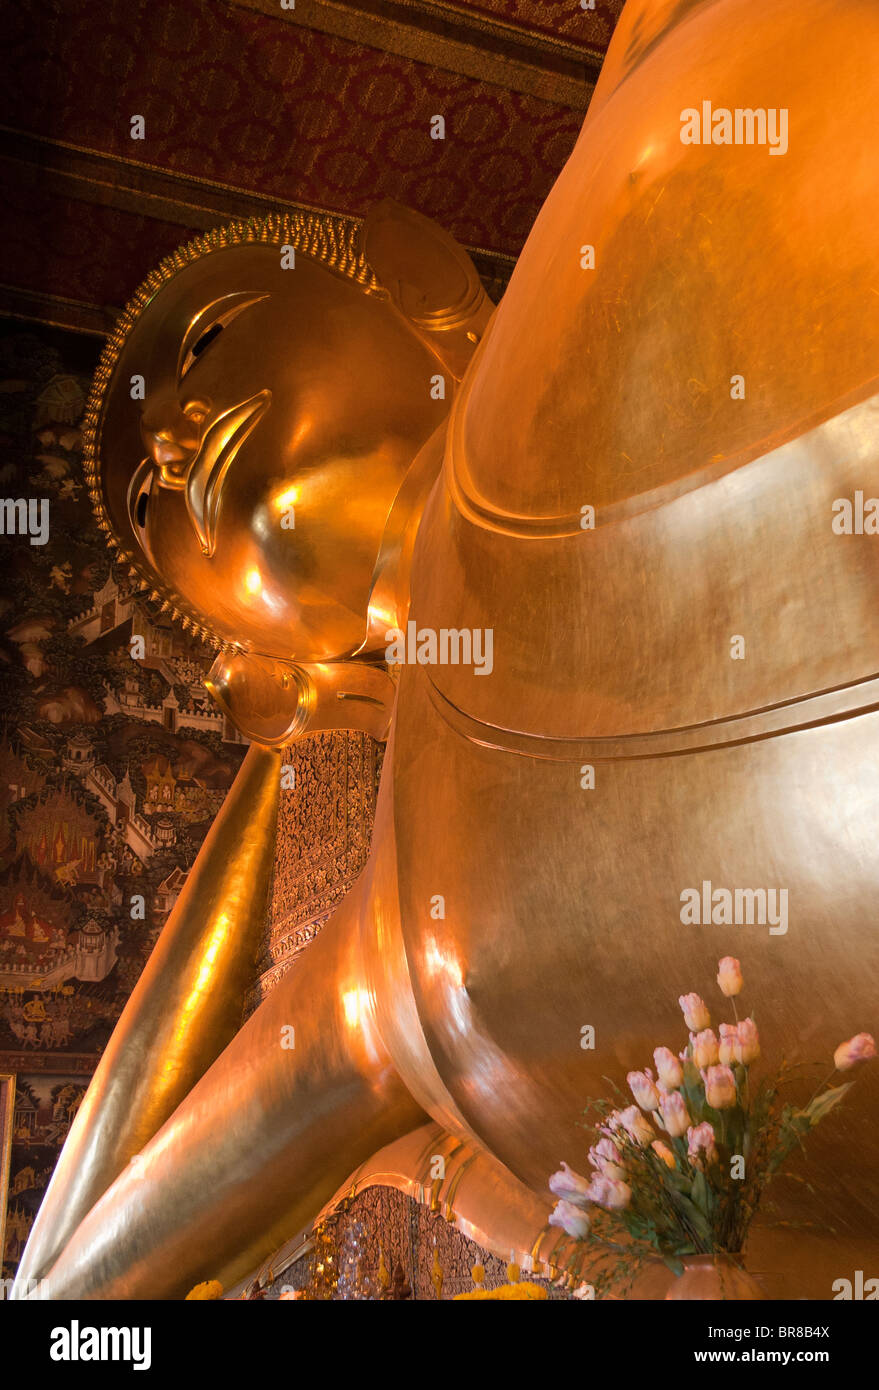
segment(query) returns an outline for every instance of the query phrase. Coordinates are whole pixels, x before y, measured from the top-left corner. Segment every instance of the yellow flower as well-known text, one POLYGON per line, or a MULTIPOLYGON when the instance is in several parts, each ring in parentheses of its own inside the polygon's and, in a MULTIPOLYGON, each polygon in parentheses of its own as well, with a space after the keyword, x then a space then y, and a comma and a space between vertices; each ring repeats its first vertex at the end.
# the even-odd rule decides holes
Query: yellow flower
POLYGON ((480 1288, 469 1292, 456 1295, 454 1301, 536 1301, 548 1299, 547 1290, 541 1285, 529 1282, 517 1282, 503 1285, 493 1290, 487 1290, 480 1288))
POLYGON ((739 994, 743 986, 743 978, 740 963, 737 959, 727 955, 720 960, 717 981, 722 993, 728 998, 739 994))
POLYGON ((192 1288, 186 1296, 185 1301, 204 1301, 220 1299, 223 1294, 223 1286, 218 1280, 210 1280, 198 1284, 192 1288))
POLYGON ((672 1151, 666 1144, 658 1140, 651 1143, 651 1148, 668 1168, 673 1170, 676 1166, 676 1162, 675 1157, 672 1151))

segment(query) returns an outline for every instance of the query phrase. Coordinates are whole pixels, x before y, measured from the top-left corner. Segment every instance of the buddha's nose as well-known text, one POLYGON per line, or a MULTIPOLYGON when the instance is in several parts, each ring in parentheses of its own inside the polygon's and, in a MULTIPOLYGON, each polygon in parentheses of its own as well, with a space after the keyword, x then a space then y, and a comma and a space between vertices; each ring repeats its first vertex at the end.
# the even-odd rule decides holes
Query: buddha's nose
POLYGON ((190 401, 183 405, 173 396, 147 402, 140 424, 142 439, 151 457, 160 470, 162 484, 172 488, 184 487, 187 474, 201 447, 205 421, 210 413, 210 403, 204 400, 190 401))

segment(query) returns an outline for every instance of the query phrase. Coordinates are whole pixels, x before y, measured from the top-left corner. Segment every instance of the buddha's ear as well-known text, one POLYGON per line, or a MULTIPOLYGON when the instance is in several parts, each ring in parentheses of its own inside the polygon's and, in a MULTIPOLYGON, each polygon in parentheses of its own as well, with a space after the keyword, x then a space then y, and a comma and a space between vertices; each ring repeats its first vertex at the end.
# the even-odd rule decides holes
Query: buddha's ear
POLYGON ((468 252, 434 221, 387 198, 373 207, 367 216, 361 233, 363 254, 396 307, 456 379, 460 380, 494 310, 468 252))

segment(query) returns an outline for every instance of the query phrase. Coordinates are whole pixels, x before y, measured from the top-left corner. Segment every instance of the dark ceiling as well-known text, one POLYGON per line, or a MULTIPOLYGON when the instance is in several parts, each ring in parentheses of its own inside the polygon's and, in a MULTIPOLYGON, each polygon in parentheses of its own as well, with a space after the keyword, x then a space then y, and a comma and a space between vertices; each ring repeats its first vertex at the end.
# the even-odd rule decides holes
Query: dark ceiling
POLYGON ((101 333, 154 262, 194 232, 240 216, 305 205, 359 216, 378 198, 389 195, 436 218, 472 249, 488 286, 499 293, 543 200, 574 143, 623 0, 595 0, 595 11, 581 9, 577 0, 296 0, 292 10, 273 0, 19 0, 6 11, 5 79, 0 91, 6 211, 0 312, 101 333), (445 117, 445 140, 431 139, 430 122, 435 114, 445 117), (145 139, 131 139, 131 117, 144 117, 145 139))

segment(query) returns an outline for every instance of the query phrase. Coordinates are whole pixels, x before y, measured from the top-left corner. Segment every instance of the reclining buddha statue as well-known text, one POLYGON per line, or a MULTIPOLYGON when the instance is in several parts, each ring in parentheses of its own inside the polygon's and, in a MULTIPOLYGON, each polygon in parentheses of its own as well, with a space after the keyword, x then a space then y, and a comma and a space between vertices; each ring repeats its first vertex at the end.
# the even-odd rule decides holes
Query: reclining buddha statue
MULTIPOLYGON (((499 307, 490 305, 467 253, 431 221, 386 202, 355 224, 314 214, 238 224, 190 243, 148 278, 106 348, 89 407, 87 471, 95 508, 114 547, 170 612, 217 645, 209 688, 251 743, 243 767, 111 1040, 68 1139, 19 1272, 49 1298, 175 1298, 206 1277, 233 1284, 314 1217, 360 1164, 432 1121, 488 1164, 494 1212, 548 1211, 547 1177, 576 1149, 581 1106, 675 1026, 673 1001, 732 951, 751 971, 764 1046, 814 1059, 870 1020, 879 956, 875 925, 879 850, 879 536, 834 525, 838 501, 879 493, 879 10, 861 0, 628 0, 576 146, 539 214, 499 307), (335 915, 242 1027, 240 1003, 265 915, 285 747, 318 729, 362 729, 387 742, 369 862, 335 915), (783 922, 683 922, 680 894, 704 884, 785 892, 783 922)), ((864 1258, 877 1251, 876 1091, 873 1077, 817 1148, 812 1181, 827 1195, 842 1189, 864 1258)))

